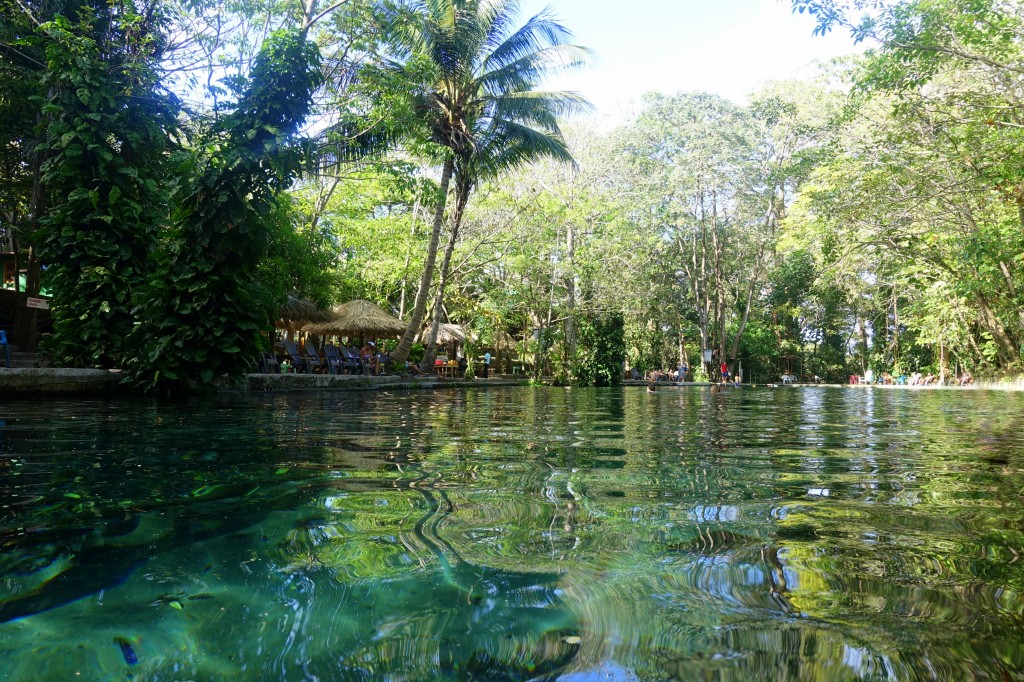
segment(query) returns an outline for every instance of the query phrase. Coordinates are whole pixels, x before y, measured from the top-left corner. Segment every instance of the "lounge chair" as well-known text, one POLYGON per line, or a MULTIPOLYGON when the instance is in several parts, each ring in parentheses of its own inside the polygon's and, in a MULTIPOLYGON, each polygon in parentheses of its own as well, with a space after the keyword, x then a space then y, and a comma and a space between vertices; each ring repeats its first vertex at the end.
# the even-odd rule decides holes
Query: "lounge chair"
POLYGON ((397 371, 397 369, 389 354, 381 352, 377 354, 376 358, 377 362, 378 374, 385 374, 397 371))
POLYGON ((361 369, 362 373, 368 375, 372 374, 369 359, 360 357, 358 349, 342 347, 341 352, 344 357, 355 364, 356 368, 361 369))
POLYGON ((333 374, 354 373, 359 368, 358 363, 353 362, 343 357, 338 347, 332 344, 328 344, 324 346, 324 353, 328 366, 329 372, 333 374))
POLYGON ((323 347, 323 358, 326 364, 329 374, 338 374, 342 372, 342 365, 340 355, 337 351, 337 348, 331 344, 325 344, 323 347))
POLYGON ((281 372, 280 365, 275 355, 271 352, 262 352, 257 363, 259 372, 265 374, 280 374, 281 372))
POLYGON ((305 352, 310 364, 314 370, 318 370, 322 373, 327 373, 331 370, 326 358, 318 354, 314 345, 311 341, 307 340, 305 343, 305 352))
POLYGON ((297 373, 313 373, 313 368, 308 357, 301 354, 293 341, 285 340, 284 345, 286 351, 290 357, 293 369, 297 373))

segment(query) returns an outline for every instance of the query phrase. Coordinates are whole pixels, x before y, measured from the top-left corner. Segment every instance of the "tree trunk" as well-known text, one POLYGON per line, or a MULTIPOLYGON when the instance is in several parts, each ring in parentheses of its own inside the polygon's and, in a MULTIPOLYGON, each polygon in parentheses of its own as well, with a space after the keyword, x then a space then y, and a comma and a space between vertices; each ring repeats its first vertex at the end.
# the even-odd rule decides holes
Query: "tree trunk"
POLYGON ((1000 260, 998 264, 1008 291, 1012 299, 1014 306, 1017 310, 1018 319, 1021 329, 1024 329, 1024 306, 1020 306, 1017 301, 1018 292, 1013 281, 1013 277, 1008 265, 1004 261, 1000 260))
POLYGON ((452 219, 452 225, 443 258, 439 282, 436 289, 431 326, 421 367, 424 372, 429 371, 434 362, 436 355, 436 344, 443 307, 443 298, 450 272, 450 265, 452 256, 457 240, 470 190, 469 185, 458 179, 456 183, 455 206, 452 219))
POLYGON ((699 285, 701 290, 700 311, 700 328, 702 340, 701 356, 702 366, 709 379, 714 376, 714 366, 705 358, 704 351, 711 348, 713 341, 711 334, 711 299, 709 293, 709 287, 707 269, 708 262, 707 243, 707 224, 705 208, 705 198, 701 187, 700 192, 700 204, 699 208, 700 218, 700 271, 699 285))
POLYGON ((863 318, 860 322, 860 328, 862 347, 862 351, 861 374, 866 374, 868 363, 868 355, 869 351, 868 347, 867 324, 867 319, 863 318))
POLYGON ((571 220, 567 225, 566 245, 568 266, 570 271, 567 280, 567 314, 565 322, 565 338, 570 362, 575 363, 577 347, 577 341, 574 323, 577 285, 578 280, 575 269, 575 233, 571 220))
POLYGON ((988 303, 986 297, 979 292, 975 292, 975 297, 982 326, 991 333, 993 341, 995 342, 1001 367, 1006 368, 1015 362, 1019 354, 1019 347, 1016 342, 1009 334, 994 311, 988 303))
POLYGON ((725 246, 720 238, 718 227, 717 196, 717 189, 713 188, 711 194, 712 204, 711 227, 714 262, 715 303, 716 311, 716 331, 718 335, 717 343, 720 362, 726 362, 727 326, 728 319, 725 290, 725 283, 722 269, 722 258, 725 246))
MULTIPOLYGON (((754 290, 759 276, 759 270, 755 270, 752 276, 749 288, 744 312, 738 329, 733 341, 731 353, 731 358, 734 362, 737 357, 742 336, 749 318, 754 290)), ((759 252, 759 259, 761 254, 759 252)))
POLYGON ((939 365, 940 369, 939 376, 939 384, 943 386, 950 375, 949 368, 949 350, 940 336, 940 342, 939 365))
POLYGON ((391 355, 392 361, 402 365, 408 358, 415 337, 421 325, 423 320, 436 258, 447 198, 448 189, 453 169, 453 161, 450 157, 444 162, 439 190, 440 194, 434 216, 431 238, 412 313, 407 328, 396 349, 391 355))
POLYGON ((400 305, 399 312, 399 319, 404 319, 405 313, 408 274, 411 261, 411 256, 417 229, 417 214, 419 210, 419 196, 418 193, 413 206, 411 218, 410 237, 410 241, 406 255, 401 283, 400 305))
POLYGON ((900 321, 898 303, 898 296, 894 287, 893 292, 893 316, 894 320, 893 341, 893 370, 896 375, 902 374, 900 366, 900 362, 899 358, 900 350, 899 344, 900 338, 900 321))

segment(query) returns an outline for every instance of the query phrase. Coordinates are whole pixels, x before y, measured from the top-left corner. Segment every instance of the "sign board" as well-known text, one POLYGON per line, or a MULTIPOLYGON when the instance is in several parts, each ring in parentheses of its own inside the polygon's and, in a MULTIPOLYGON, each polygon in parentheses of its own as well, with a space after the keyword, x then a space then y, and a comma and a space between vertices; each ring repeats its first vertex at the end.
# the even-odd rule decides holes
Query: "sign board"
POLYGON ((26 306, 29 308, 43 309, 44 310, 49 309, 49 305, 47 300, 38 298, 28 297, 26 301, 26 306))
POLYGON ((703 359, 705 363, 711 363, 713 356, 713 349, 704 349, 703 359))

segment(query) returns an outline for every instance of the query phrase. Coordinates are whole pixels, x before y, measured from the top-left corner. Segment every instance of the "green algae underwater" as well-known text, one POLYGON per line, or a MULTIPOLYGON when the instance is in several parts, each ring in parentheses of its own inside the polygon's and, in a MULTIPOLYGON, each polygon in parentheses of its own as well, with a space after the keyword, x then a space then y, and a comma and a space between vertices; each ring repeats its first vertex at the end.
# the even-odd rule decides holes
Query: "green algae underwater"
POLYGON ((404 392, 239 394, 186 403, 117 400, 13 401, 0 414, 0 678, 111 680, 693 680, 1013 679, 1024 675, 1022 608, 1024 517, 1018 502, 1024 483, 1024 404, 1014 394, 859 390, 819 387, 711 392, 700 388, 564 389, 519 387, 404 392))

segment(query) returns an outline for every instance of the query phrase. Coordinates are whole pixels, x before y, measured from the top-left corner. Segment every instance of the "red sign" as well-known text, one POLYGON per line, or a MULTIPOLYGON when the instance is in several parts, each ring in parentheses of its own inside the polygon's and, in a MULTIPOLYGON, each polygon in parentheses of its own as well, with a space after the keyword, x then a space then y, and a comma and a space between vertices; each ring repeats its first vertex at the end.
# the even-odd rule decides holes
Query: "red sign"
POLYGON ((28 297, 26 301, 26 306, 30 308, 42 309, 44 310, 49 309, 49 305, 47 300, 38 298, 28 297))

